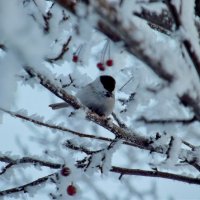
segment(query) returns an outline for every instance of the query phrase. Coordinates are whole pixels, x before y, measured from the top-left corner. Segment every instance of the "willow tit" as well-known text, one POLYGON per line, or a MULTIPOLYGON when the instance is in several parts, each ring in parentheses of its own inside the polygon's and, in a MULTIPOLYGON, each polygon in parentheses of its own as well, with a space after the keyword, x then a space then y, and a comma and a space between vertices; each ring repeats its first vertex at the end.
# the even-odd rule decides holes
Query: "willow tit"
MULTIPOLYGON (((84 105, 101 116, 107 116, 111 114, 114 108, 115 100, 115 96, 114 92, 116 83, 114 78, 111 76, 106 75, 102 75, 81 89, 80 90, 76 95, 82 104, 84 105)), ((69 105, 65 102, 61 103, 59 103, 48 105, 53 109, 58 109, 63 108, 68 106, 69 105)))

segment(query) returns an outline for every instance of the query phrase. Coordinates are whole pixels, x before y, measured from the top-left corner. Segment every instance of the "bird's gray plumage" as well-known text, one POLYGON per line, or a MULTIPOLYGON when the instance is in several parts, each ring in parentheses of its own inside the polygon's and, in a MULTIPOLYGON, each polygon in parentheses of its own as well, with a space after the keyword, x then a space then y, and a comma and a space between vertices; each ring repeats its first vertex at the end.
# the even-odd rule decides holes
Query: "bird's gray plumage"
MULTIPOLYGON (((79 91, 76 96, 77 96, 81 103, 93 111, 102 116, 107 116, 111 114, 114 108, 115 102, 115 96, 114 92, 115 86, 115 80, 113 77, 104 75, 99 77, 92 82, 81 89, 79 91)), ((62 108, 68 106, 68 104, 64 102, 62 103, 52 104, 49 106, 53 109, 57 109, 62 108)))

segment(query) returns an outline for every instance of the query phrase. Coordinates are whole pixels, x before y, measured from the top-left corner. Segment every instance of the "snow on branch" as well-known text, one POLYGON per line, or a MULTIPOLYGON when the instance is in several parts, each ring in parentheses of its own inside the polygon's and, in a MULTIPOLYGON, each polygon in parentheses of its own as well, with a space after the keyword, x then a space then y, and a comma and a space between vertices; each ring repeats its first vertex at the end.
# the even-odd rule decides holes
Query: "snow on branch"
POLYGON ((7 166, 3 168, 2 169, 0 173, 0 175, 4 174, 8 169, 15 165, 26 164, 33 164, 35 166, 39 165, 40 166, 49 167, 53 169, 56 169, 61 168, 62 165, 61 165, 57 163, 53 163, 46 161, 41 160, 34 158, 28 157, 24 157, 20 159, 14 159, 10 157, 6 156, 2 156, 1 158, 0 156, 0 162, 4 162, 9 164, 5 165, 7 166))
MULTIPOLYGON (((106 137, 104 137, 98 136, 90 134, 87 134, 75 131, 68 128, 64 127, 60 125, 55 125, 51 123, 45 122, 42 120, 38 120, 38 117, 35 117, 35 119, 32 115, 31 117, 22 113, 23 112, 12 112, 2 108, 0 108, 0 110, 11 115, 11 116, 19 118, 25 121, 31 122, 32 123, 36 125, 43 126, 51 129, 58 130, 64 132, 70 133, 76 136, 86 138, 98 140, 102 141, 111 142, 114 140, 106 137)), ((135 145, 130 142, 128 142, 124 141, 123 143, 130 146, 134 146, 135 145)))
POLYGON ((61 59, 63 59, 64 54, 69 50, 69 46, 68 48, 70 42, 72 38, 71 35, 65 43, 64 43, 60 52, 56 57, 52 58, 46 58, 46 62, 47 61, 51 63, 55 62, 61 59))
POLYGON ((149 119, 144 116, 142 116, 138 118, 137 121, 144 122, 146 124, 175 124, 179 123, 185 125, 187 125, 197 121, 199 121, 196 117, 196 116, 191 117, 193 118, 185 119, 149 119))

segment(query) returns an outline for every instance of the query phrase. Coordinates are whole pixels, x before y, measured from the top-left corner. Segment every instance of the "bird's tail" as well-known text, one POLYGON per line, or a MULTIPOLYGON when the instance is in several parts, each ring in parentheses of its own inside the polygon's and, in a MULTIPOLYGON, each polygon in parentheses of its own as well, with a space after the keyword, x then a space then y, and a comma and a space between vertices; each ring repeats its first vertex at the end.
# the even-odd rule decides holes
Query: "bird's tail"
POLYGON ((50 104, 49 107, 50 107, 54 110, 64 108, 69 106, 68 103, 64 102, 60 103, 50 104))

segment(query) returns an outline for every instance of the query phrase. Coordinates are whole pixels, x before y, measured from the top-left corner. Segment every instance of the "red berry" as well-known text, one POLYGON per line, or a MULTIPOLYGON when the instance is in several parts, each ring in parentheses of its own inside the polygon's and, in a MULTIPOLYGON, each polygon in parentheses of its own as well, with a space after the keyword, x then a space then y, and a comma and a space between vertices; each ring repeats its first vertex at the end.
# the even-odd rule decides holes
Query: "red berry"
POLYGON ((61 169, 61 175, 64 176, 69 176, 69 175, 71 172, 69 168, 67 167, 65 167, 61 169))
POLYGON ((73 55, 72 61, 76 63, 77 61, 78 63, 78 56, 77 55, 73 55))
POLYGON ((99 70, 104 71, 105 69, 104 65, 102 65, 104 64, 100 62, 96 64, 98 65, 97 66, 99 70))
POLYGON ((71 186, 70 184, 67 188, 67 191, 68 195, 72 196, 76 194, 76 187, 71 184, 71 186))
POLYGON ((112 59, 108 59, 106 62, 106 65, 109 66, 113 66, 113 60, 112 59))

